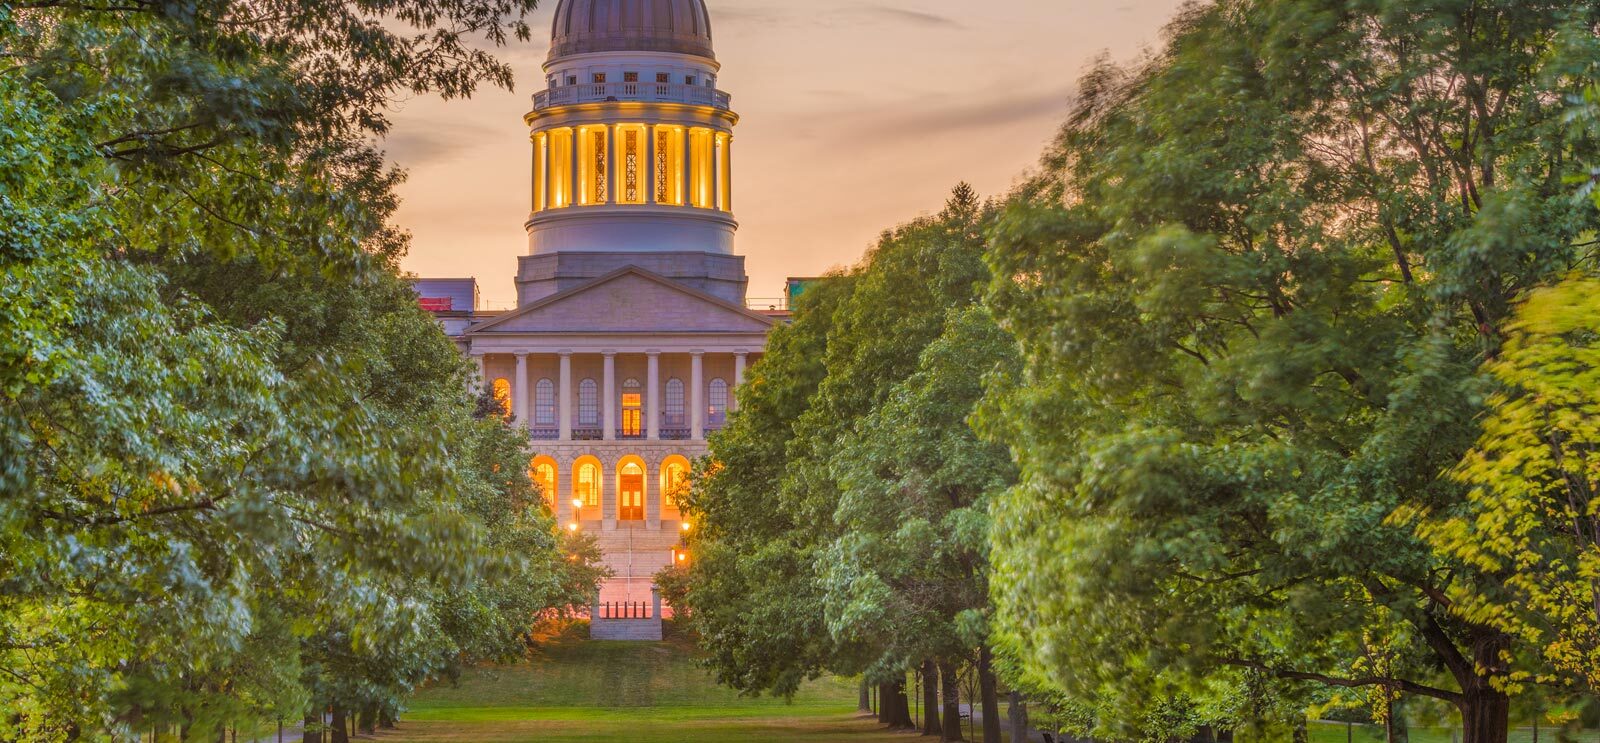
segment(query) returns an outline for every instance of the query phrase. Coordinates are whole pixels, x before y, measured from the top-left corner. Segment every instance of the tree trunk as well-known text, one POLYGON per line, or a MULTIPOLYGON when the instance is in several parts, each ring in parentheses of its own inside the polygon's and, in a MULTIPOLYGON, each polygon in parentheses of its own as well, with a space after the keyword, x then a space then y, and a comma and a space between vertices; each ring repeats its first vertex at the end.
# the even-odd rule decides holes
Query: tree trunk
POLYGON ((872 713, 871 696, 868 681, 863 677, 859 686, 858 712, 865 713, 872 713))
POLYGON ((375 703, 369 703, 363 707, 359 716, 359 726, 362 733, 368 735, 372 735, 376 733, 377 722, 378 718, 378 705, 375 703))
POLYGON ((1460 707, 1463 724, 1462 743, 1506 743, 1509 733, 1509 696, 1495 688, 1485 676, 1504 671, 1506 664, 1501 655, 1509 646, 1509 638, 1500 632, 1484 631, 1473 635, 1472 649, 1473 671, 1470 677, 1462 680, 1463 697, 1460 707), (1483 669, 1488 673, 1479 673, 1476 669, 1483 669))
POLYGON ((889 685, 885 683, 879 683, 876 687, 875 712, 878 722, 885 723, 889 720, 886 705, 890 695, 888 690, 889 685))
POLYGON ((1020 692, 1014 690, 1009 693, 1008 704, 1009 740, 1013 743, 1022 743, 1027 741, 1028 723, 1028 717, 1025 703, 1020 692))
POLYGON ((902 679, 897 682, 885 685, 883 694, 880 698, 880 706, 885 723, 892 729, 915 729, 916 725, 911 716, 910 708, 905 686, 905 681, 902 679))
POLYGON ((336 706, 332 713, 332 717, 330 726, 331 730, 331 743, 349 743, 348 738, 348 730, 345 710, 341 707, 336 706))
POLYGON ((922 693, 923 731, 923 736, 937 736, 942 734, 939 718, 938 673, 937 664, 933 659, 923 661, 921 672, 923 683, 922 693))
POLYGON ((982 717, 982 734, 984 743, 1001 743, 1002 729, 999 708, 997 682, 992 665, 992 652, 986 644, 979 648, 978 674, 979 682, 979 697, 981 701, 982 717))
POLYGON ((959 681, 955 666, 948 662, 940 662, 939 667, 943 705, 943 741, 963 741, 959 702, 959 681))
POLYGON ((313 713, 305 715, 302 739, 302 743, 322 743, 321 728, 322 722, 320 714, 313 713))

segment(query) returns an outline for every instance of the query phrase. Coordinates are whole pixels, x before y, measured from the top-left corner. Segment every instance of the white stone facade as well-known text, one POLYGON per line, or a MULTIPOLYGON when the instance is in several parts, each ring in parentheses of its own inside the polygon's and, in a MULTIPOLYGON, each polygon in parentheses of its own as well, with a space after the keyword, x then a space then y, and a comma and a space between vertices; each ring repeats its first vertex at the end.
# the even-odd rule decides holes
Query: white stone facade
POLYGON ((710 48, 710 18, 702 0, 561 0, 556 12, 551 59, 545 65, 549 88, 534 95, 534 110, 525 117, 533 147, 528 253, 517 265, 518 308, 504 313, 463 311, 461 299, 477 291, 456 281, 417 281, 420 297, 474 362, 483 385, 501 399, 513 424, 527 433, 536 456, 529 466, 562 528, 595 534, 615 577, 602 588, 599 603, 651 603, 652 575, 671 562, 687 526, 674 504, 672 481, 707 451, 706 437, 725 422, 747 367, 759 358, 779 314, 748 310, 743 258, 733 251, 731 130, 737 122, 728 95, 714 88, 718 67, 710 48))

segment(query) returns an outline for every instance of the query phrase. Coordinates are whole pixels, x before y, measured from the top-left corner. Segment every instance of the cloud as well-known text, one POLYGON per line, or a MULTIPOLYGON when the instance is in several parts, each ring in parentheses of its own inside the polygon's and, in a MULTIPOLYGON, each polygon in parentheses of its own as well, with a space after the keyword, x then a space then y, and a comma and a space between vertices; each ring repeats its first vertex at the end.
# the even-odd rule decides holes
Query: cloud
POLYGON ((500 143, 493 141, 502 133, 487 127, 464 123, 442 116, 438 120, 428 121, 425 128, 415 126, 399 129, 383 140, 380 145, 390 161, 408 169, 442 160, 454 159, 459 154, 485 143, 496 145, 500 143))
POLYGON ((963 25, 950 17, 926 12, 906 9, 884 4, 871 4, 851 10, 857 15, 874 18, 903 25, 911 25, 934 28, 963 28, 963 25))
POLYGON ((807 25, 815 27, 836 27, 842 25, 861 25, 866 24, 912 26, 926 28, 964 28, 963 24, 950 17, 924 11, 912 10, 881 2, 866 2, 852 5, 839 10, 817 10, 801 13, 786 7, 767 5, 755 5, 739 7, 719 7, 713 11, 713 23, 723 27, 751 27, 770 28, 777 25, 792 27, 807 25))

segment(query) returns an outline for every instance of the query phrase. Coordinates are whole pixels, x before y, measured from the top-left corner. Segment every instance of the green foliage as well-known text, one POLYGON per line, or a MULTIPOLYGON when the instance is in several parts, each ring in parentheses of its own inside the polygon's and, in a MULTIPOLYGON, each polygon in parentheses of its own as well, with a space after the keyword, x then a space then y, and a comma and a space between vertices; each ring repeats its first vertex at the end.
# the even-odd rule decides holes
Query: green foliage
POLYGON ((985 496, 1009 483, 1011 465, 1003 449, 977 440, 965 420, 981 394, 984 375, 1013 361, 1012 344, 975 303, 988 275, 982 263, 981 227, 992 213, 963 184, 940 214, 888 231, 860 266, 806 291, 792 325, 776 331, 741 392, 739 409, 713 443, 714 459, 702 466, 686 504, 697 525, 685 599, 720 680, 746 692, 791 694, 801 681, 825 671, 903 680, 905 669, 935 655, 958 662, 974 657, 987 635, 985 496))
POLYGON ((1500 354, 1486 365, 1503 390, 1491 396, 1480 439, 1454 471, 1455 478, 1471 487, 1468 512, 1449 519, 1422 522, 1420 532, 1443 553, 1475 568, 1487 577, 1485 581, 1451 586, 1456 613, 1513 634, 1543 656, 1542 673, 1592 689, 1600 688, 1600 614, 1596 582, 1600 577, 1600 358, 1600 281, 1580 275, 1530 293, 1507 327, 1507 338, 1500 354))
POLYGON ((466 366, 397 273, 406 237, 388 225, 398 178, 367 141, 384 130, 383 107, 393 95, 429 91, 465 96, 479 80, 508 83, 509 71, 469 41, 527 35, 521 16, 532 2, 137 3, 102 7, 47 1, 0 8, 0 42, 8 59, 0 90, 0 483, 0 740, 104 739, 170 726, 206 738, 225 726, 305 714, 328 705, 396 713, 411 686, 469 660, 513 655, 533 618, 587 597, 599 574, 592 545, 561 544, 528 479, 526 441, 500 420, 474 417, 466 366))
POLYGON ((1450 613, 1450 592, 1483 576, 1435 556, 1408 526, 1387 520, 1399 508, 1421 508, 1451 519, 1469 504, 1464 487, 1444 474, 1470 449, 1486 388, 1477 366, 1498 351, 1514 297, 1593 257, 1584 247, 1598 220, 1562 183, 1570 163, 1595 157, 1596 138, 1569 130, 1566 103, 1600 59, 1588 39, 1600 5, 1564 2, 1226 0, 1186 9, 1172 25, 1164 48, 1134 69, 1101 65, 1082 81, 1083 98, 1036 179, 1021 189, 992 231, 990 307, 1023 347, 1025 373, 997 389, 983 424, 1018 456, 1022 480, 993 509, 995 624, 1028 676, 1100 705, 1102 732, 1131 736, 1155 705, 1181 693, 1210 721, 1282 724, 1334 692, 1384 713, 1396 693, 1432 697, 1475 720, 1467 741, 1494 740, 1501 697, 1495 685, 1527 666, 1527 649, 1481 618, 1450 613))

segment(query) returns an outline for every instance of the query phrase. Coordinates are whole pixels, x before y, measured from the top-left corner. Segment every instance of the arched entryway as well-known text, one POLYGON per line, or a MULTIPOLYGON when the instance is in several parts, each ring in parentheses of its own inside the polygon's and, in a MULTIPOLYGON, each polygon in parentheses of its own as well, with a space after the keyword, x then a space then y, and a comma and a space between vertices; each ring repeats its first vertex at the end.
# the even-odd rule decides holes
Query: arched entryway
POLYGON ((617 485, 618 517, 619 521, 643 521, 645 517, 645 479, 646 471, 644 461, 636 456, 628 456, 619 460, 617 468, 617 485))
POLYGON ((546 456, 537 456, 532 459, 530 465, 530 478, 539 492, 538 498, 550 508, 552 513, 556 512, 557 506, 556 500, 559 495, 557 488, 558 465, 552 457, 546 456))
POLYGON ((575 521, 590 520, 600 520, 602 513, 602 473, 600 461, 595 457, 586 455, 575 460, 572 472, 572 491, 575 521))
POLYGON ((661 518, 665 520, 682 520, 679 499, 686 491, 691 470, 690 462, 686 457, 679 455, 670 455, 663 460, 660 471, 661 518))

